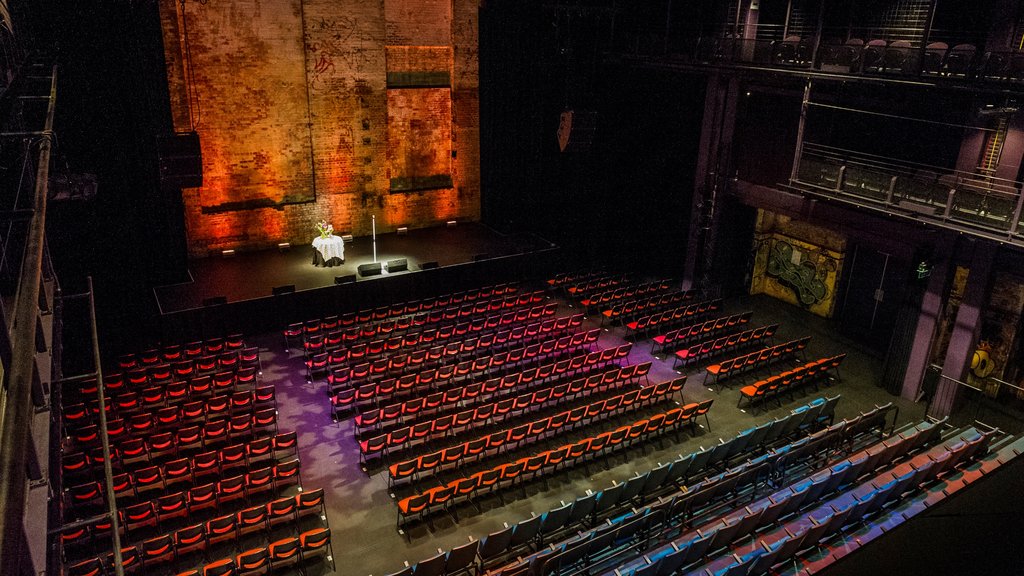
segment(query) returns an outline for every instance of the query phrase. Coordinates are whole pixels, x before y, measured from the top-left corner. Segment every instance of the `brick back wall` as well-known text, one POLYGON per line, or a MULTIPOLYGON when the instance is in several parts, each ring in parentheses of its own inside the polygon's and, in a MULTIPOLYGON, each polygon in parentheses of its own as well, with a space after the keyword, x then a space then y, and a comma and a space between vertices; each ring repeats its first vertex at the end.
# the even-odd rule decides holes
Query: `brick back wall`
POLYGON ((183 191, 191 255, 200 256, 224 249, 268 248, 279 242, 308 243, 314 235, 314 222, 327 218, 339 233, 369 234, 371 215, 376 215, 378 231, 389 231, 398 226, 424 227, 450 219, 479 220, 479 132, 476 49, 476 16, 479 0, 289 0, 275 3, 258 0, 186 3, 186 27, 176 0, 160 0, 172 113, 177 131, 188 130, 188 87, 182 36, 187 27, 192 58, 193 90, 203 110, 197 127, 203 150, 204 187, 183 191), (425 134, 440 147, 428 165, 447 165, 453 179, 453 189, 390 194, 391 158, 407 142, 422 141, 425 134), (413 89, 415 104, 395 113, 388 104, 404 101, 389 94, 386 84, 388 70, 408 72, 450 71, 452 89, 413 89), (448 102, 438 101, 438 91, 448 95, 448 102))

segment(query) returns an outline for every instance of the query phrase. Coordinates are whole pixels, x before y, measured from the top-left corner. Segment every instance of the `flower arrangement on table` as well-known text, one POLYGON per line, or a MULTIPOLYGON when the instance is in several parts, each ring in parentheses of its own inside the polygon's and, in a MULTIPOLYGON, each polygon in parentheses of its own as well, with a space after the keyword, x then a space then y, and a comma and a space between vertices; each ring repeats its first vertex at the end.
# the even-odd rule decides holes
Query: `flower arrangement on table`
POLYGON ((332 224, 328 224, 326 220, 322 220, 316 224, 316 228, 320 235, 320 237, 325 239, 331 237, 334 230, 332 224))

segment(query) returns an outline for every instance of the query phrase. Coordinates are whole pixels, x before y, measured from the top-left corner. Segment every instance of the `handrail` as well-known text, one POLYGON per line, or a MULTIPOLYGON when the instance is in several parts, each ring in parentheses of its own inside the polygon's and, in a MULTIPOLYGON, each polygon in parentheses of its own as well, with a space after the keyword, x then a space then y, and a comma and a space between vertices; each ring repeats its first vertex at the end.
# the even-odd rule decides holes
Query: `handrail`
POLYGON ((52 69, 47 113, 43 130, 37 141, 39 145, 37 170, 33 203, 34 208, 27 233, 25 252, 20 273, 11 330, 13 343, 12 362, 7 382, 7 394, 0 426, 0 477, 4 479, 0 484, 0 574, 17 574, 22 572, 23 517, 25 512, 27 480, 26 466, 33 415, 32 397, 38 303, 43 261, 50 156, 54 137, 52 132, 56 106, 57 86, 57 68, 55 64, 52 69))

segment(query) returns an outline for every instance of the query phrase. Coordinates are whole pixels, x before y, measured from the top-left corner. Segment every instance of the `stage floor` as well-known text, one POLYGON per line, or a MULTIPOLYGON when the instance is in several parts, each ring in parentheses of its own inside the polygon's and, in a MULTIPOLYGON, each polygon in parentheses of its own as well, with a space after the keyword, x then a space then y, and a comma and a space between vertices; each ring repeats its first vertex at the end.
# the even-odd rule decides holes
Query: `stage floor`
MULTIPOLYGON (((202 307, 204 299, 225 295, 229 302, 237 302, 270 296, 274 287, 294 285, 296 291, 315 289, 333 285, 335 277, 356 274, 359 265, 373 262, 373 243, 371 237, 357 237, 345 246, 345 263, 331 268, 313 266, 313 249, 311 245, 292 246, 286 251, 269 250, 247 253, 242 252, 230 257, 210 257, 189 262, 191 281, 153 288, 160 314, 168 314, 202 307)), ((461 223, 456 226, 409 230, 407 234, 381 234, 377 236, 377 261, 383 263, 393 259, 406 258, 409 271, 390 274, 417 273, 424 262, 436 261, 442 267, 553 248, 553 244, 539 237, 527 234, 503 235, 485 225, 477 223, 461 223)), ((389 277, 386 273, 378 276, 358 277, 360 282, 389 277)))

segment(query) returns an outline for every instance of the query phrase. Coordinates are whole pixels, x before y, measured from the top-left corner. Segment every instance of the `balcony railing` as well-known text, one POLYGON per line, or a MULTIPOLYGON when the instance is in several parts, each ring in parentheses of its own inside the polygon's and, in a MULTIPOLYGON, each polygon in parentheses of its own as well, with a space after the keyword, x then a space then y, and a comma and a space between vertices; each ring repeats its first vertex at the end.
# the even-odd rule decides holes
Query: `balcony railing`
POLYGON ((1023 201, 1022 182, 904 161, 805 142, 793 186, 818 193, 876 205, 895 211, 899 211, 935 221, 952 223, 990 233, 996 236, 1022 238, 1021 215, 1023 201))
POLYGON ((879 29, 863 29, 861 37, 852 36, 850 30, 843 30, 843 35, 830 35, 826 29, 818 42, 812 37, 788 36, 782 39, 770 39, 776 31, 751 39, 739 37, 733 34, 703 35, 676 31, 668 42, 652 41, 637 45, 637 56, 660 58, 667 62, 703 65, 782 68, 826 73, 906 79, 911 78, 933 81, 979 81, 989 83, 1024 83, 1024 50, 986 50, 977 43, 978 33, 954 34, 936 30, 925 40, 921 30, 879 29))

